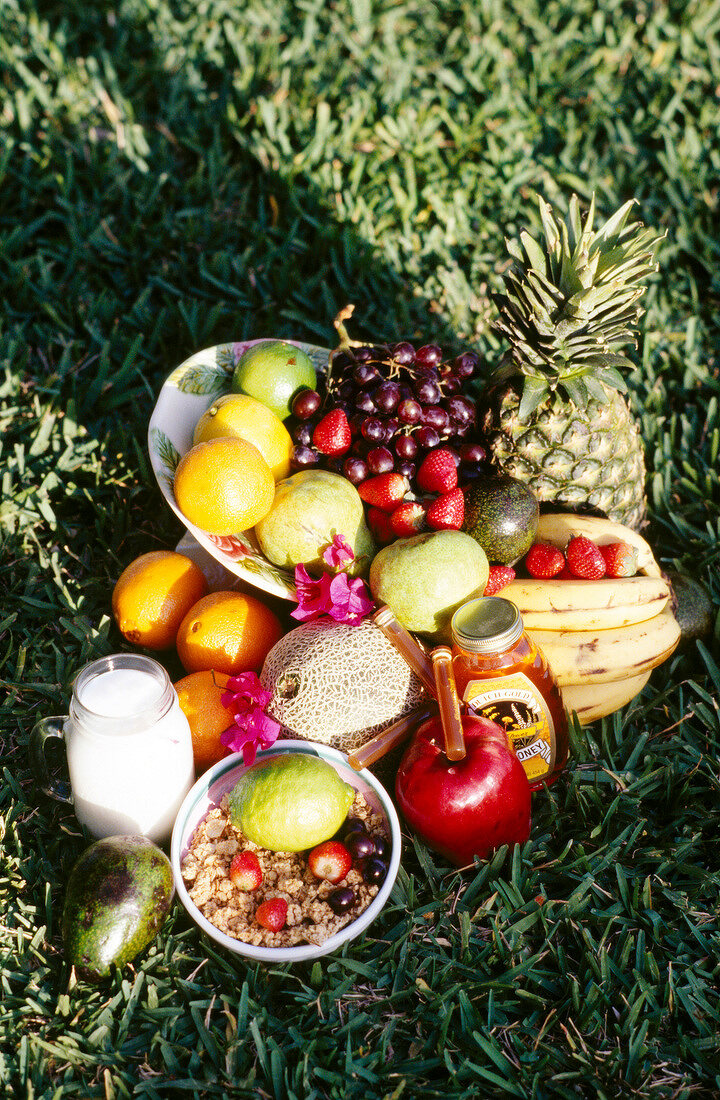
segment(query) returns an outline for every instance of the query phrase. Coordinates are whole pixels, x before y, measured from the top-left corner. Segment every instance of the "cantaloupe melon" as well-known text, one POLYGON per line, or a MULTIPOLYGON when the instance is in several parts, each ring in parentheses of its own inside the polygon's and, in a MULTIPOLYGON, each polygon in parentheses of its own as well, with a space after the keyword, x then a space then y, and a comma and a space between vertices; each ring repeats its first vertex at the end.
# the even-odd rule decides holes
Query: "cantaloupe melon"
POLYGON ((398 718, 419 706, 427 696, 422 684, 375 623, 367 619, 356 625, 340 624, 328 618, 305 623, 285 634, 268 653, 260 677, 263 687, 273 694, 266 710, 294 736, 332 746, 349 753, 398 718))

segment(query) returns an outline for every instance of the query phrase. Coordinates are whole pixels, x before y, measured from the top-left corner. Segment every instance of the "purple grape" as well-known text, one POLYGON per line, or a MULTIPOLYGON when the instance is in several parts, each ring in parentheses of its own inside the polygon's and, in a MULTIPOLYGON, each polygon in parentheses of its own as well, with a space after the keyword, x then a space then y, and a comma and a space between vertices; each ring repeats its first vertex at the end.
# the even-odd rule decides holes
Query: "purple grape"
POLYGON ((371 475, 376 475, 392 471, 395 465, 393 456, 390 450, 384 446, 373 447, 368 453, 366 461, 368 470, 371 475))
POLYGON ((416 362, 424 366, 437 366, 442 360, 442 349, 436 345, 425 345, 418 349, 415 355, 416 362))
POLYGON ((367 414, 374 413, 377 411, 377 406, 374 398, 372 394, 366 390, 362 390, 357 395, 355 399, 355 407, 360 411, 367 414))
POLYGON ((391 413, 396 409, 400 396, 400 388, 398 383, 388 380, 381 383, 373 392, 373 397, 375 401, 377 409, 385 413, 391 413))
POLYGON ((306 422, 301 422, 292 429, 291 434, 293 441, 297 444, 305 446, 309 446, 312 440, 314 424, 306 422))
POLYGON ((483 446, 478 443, 464 443, 460 450, 460 456, 464 465, 476 465, 485 461, 486 457, 486 452, 483 446))
POLYGON ((417 400, 423 405, 433 405, 438 403, 441 399, 442 395, 438 384, 430 378, 424 378, 418 381, 415 387, 415 392, 417 400))
POLYGON ((366 363, 362 363, 357 366, 353 372, 353 378, 356 384, 363 388, 375 381, 378 377, 377 369, 372 364, 366 363))
POLYGON ((420 447, 426 450, 434 449, 440 442, 440 437, 436 429, 428 425, 424 425, 415 431, 415 438, 420 447))
POLYGON ((416 464, 408 460, 404 460, 398 463, 395 470, 410 481, 414 478, 417 468, 416 464))
POLYGON ((344 460, 342 468, 342 472, 347 479, 351 481, 354 485, 358 485, 369 476, 369 471, 367 463, 361 457, 349 457, 344 460))
POLYGON ((364 438, 372 443, 384 442, 385 432, 384 425, 381 420, 375 417, 370 417, 364 420, 361 428, 361 432, 364 438))
POLYGON ((421 416, 421 424, 435 428, 440 433, 446 431, 450 424, 450 417, 447 411, 439 405, 431 405, 423 408, 421 416))
POLYGON ((336 915, 343 915, 349 911, 353 906, 355 902, 355 895, 353 890, 349 887, 337 887, 329 893, 326 900, 330 907, 336 915))
POLYGON ((419 402, 413 399, 404 399, 399 404, 397 408, 397 414, 400 421, 406 424, 415 424, 419 422, 422 410, 422 407, 419 402))
POLYGON ((416 456, 418 448, 417 443, 413 436, 408 434, 402 434, 397 436, 394 442, 394 448, 396 453, 400 458, 407 459, 412 459, 416 456))
POLYGON ((350 378, 341 383, 337 390, 338 397, 344 401, 350 401, 354 396, 356 388, 354 383, 350 378))
POLYGON ((444 406, 453 422, 459 425, 466 425, 475 421, 475 407, 472 401, 467 398, 460 396, 450 398, 444 402, 444 406))
POLYGON ((447 378, 443 379, 442 384, 443 393, 449 397, 461 392, 463 385, 462 381, 456 377, 448 376, 447 378))
POLYGON ((353 833, 366 833, 366 829, 364 823, 358 818, 347 818, 344 828, 343 842, 346 842, 349 836, 353 833))
POLYGON ((368 884, 379 885, 386 879, 388 869, 386 863, 381 859, 374 855, 368 857, 360 862, 359 866, 364 882, 368 884))
POLYGON ((354 357, 357 362, 365 362, 374 358, 374 354, 373 349, 367 346, 362 346, 354 349, 353 353, 354 357))
POLYGON ((391 847, 389 842, 386 838, 379 836, 375 836, 374 839, 376 850, 376 857, 386 861, 390 853, 391 847))
POLYGON ((355 366, 355 360, 349 356, 346 352, 339 352, 333 356, 332 363, 333 374, 337 375, 338 371, 342 376, 355 366))
POLYGON ((399 365, 409 365, 414 362, 416 353, 413 345, 408 342, 404 341, 394 345, 392 349, 392 357, 399 365))
POLYGON ((292 465, 298 468, 308 468, 317 465, 319 461, 319 454, 311 448, 304 445, 297 445, 294 449, 292 455, 292 465))
POLYGON ((366 833, 357 833, 347 837, 345 845, 350 853, 354 860, 361 860, 367 857, 375 854, 375 844, 373 839, 366 833))
MULTIPOLYGON (((349 419, 349 424, 353 441, 353 445, 362 439, 361 434, 361 429, 367 414, 360 412, 355 412, 349 419)), ((353 453, 357 452, 355 447, 353 453)))
POLYGON ((291 409, 293 415, 301 420, 308 420, 319 410, 321 403, 321 399, 320 395, 317 391, 310 389, 303 389, 293 398, 291 409))
POLYGON ((461 379, 467 379, 473 376, 476 372, 479 361, 479 356, 473 352, 465 352, 455 358, 454 365, 454 371, 457 377, 461 379))

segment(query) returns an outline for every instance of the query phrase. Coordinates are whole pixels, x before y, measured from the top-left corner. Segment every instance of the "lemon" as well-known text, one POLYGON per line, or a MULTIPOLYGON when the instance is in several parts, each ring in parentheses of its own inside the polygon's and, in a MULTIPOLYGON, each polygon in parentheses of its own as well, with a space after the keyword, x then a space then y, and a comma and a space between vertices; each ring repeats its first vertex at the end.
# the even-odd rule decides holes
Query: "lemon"
POLYGON ((196 425, 193 436, 193 445, 218 437, 233 437, 243 439, 255 445, 269 466, 276 481, 288 478, 294 444, 283 422, 268 406, 244 393, 235 393, 219 396, 202 415, 196 425))
POLYGON ((230 816, 233 823, 255 844, 273 851, 300 851, 311 848, 330 838, 340 828, 354 799, 354 789, 342 780, 330 764, 315 756, 298 753, 288 753, 257 763, 247 770, 229 795, 230 816))
POLYGON ((234 372, 231 385, 232 391, 244 393, 267 405, 282 421, 289 416, 291 402, 298 390, 305 388, 316 389, 316 374, 311 359, 299 348, 283 341, 263 341, 248 348, 239 359, 234 372))

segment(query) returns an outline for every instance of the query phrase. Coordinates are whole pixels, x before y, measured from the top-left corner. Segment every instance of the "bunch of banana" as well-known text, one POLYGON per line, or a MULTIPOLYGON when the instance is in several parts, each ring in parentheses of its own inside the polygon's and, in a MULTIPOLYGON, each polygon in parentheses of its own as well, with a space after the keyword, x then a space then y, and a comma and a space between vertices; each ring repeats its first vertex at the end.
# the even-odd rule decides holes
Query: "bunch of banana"
POLYGON ((552 544, 564 551, 572 535, 584 535, 599 545, 624 541, 638 550, 638 573, 635 577, 594 580, 555 580, 515 579, 500 593, 518 606, 528 633, 545 654, 561 690, 566 707, 576 713, 581 724, 586 724, 625 705, 641 691, 653 670, 674 652, 681 633, 670 606, 671 591, 645 539, 629 527, 601 518, 564 513, 540 516, 537 541, 552 544))

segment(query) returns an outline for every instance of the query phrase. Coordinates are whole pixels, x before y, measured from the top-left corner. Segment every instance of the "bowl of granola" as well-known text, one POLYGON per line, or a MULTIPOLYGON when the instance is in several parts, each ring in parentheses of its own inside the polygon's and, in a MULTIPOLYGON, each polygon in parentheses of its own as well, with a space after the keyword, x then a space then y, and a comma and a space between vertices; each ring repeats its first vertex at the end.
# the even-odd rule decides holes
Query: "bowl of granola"
POLYGON ((292 753, 324 760, 353 791, 346 818, 333 837, 309 850, 285 852, 267 849, 244 835, 233 812, 232 795, 247 769, 241 752, 230 755, 204 773, 190 790, 178 813, 171 841, 171 859, 177 894, 185 909, 201 930, 229 951, 258 961, 293 962, 314 959, 335 951, 364 932, 385 906, 397 877, 401 851, 401 832, 397 813, 388 792, 369 770, 354 771, 344 753, 327 746, 299 740, 279 740, 270 748, 257 752, 254 769, 292 753))

